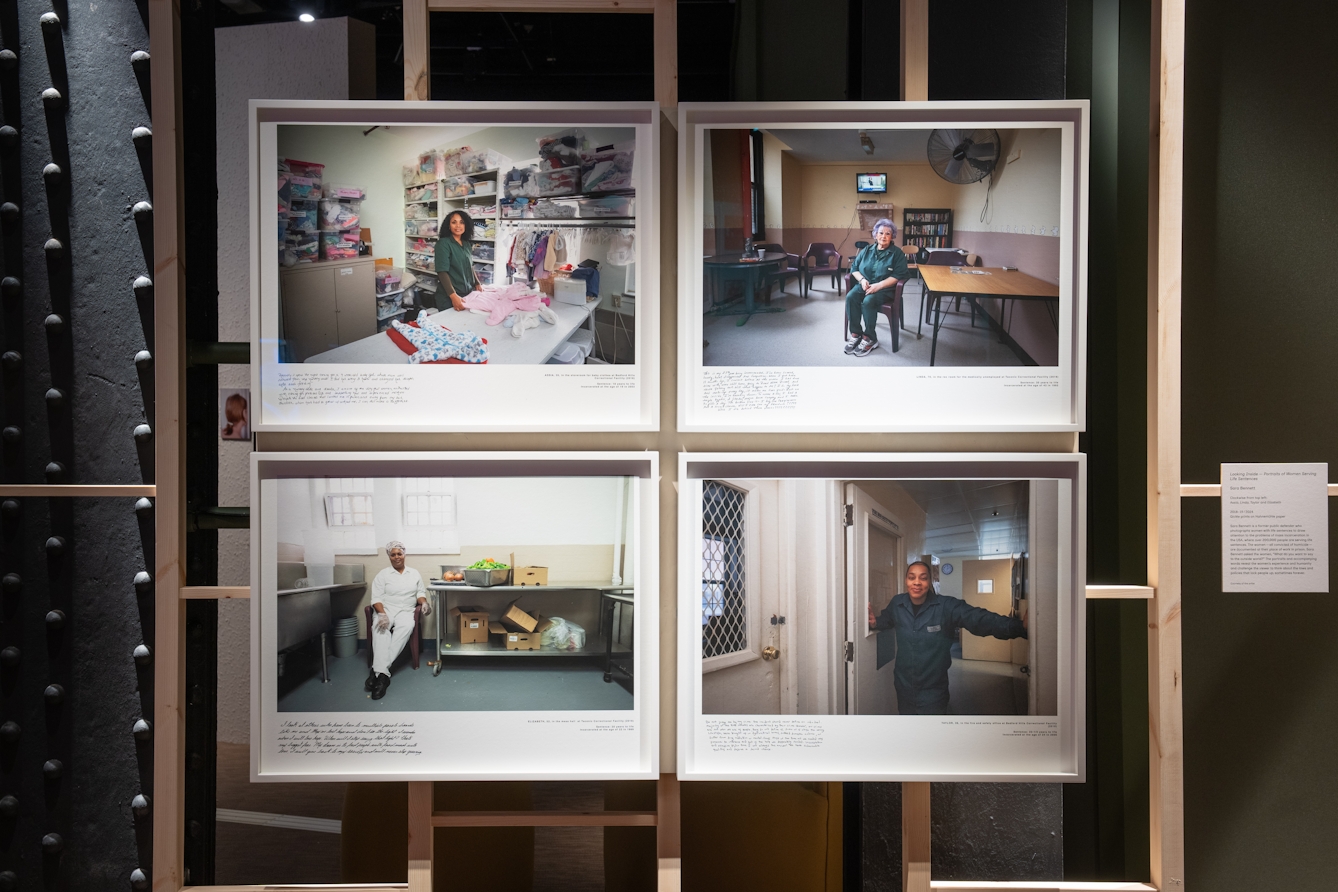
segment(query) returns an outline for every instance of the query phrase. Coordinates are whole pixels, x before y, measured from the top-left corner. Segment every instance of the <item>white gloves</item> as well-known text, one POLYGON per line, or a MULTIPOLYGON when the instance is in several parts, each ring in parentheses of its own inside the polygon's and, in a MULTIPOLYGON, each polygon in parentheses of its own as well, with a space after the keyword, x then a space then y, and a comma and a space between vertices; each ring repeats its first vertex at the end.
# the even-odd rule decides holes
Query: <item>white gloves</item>
POLYGON ((390 628, 390 620, 388 614, 384 612, 377 612, 375 619, 375 630, 382 632, 388 632, 390 628))

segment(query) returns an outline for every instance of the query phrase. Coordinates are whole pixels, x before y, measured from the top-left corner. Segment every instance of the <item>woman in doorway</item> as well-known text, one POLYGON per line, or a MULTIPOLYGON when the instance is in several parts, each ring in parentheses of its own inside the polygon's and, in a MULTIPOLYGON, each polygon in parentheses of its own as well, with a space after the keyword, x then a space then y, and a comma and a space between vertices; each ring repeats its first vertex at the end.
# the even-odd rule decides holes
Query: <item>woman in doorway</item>
POLYGON ((909 271, 904 252, 893 244, 896 228, 890 219, 884 218, 876 222, 872 231, 873 243, 861 249, 851 263, 851 277, 854 283, 847 293, 846 305, 849 333, 844 352, 857 356, 865 356, 878 346, 876 324, 879 309, 885 300, 880 292, 895 288, 899 282, 906 279, 909 271))
POLYGON ((478 279, 474 271, 472 252, 474 229, 472 218, 463 210, 454 210, 447 216, 445 230, 438 239, 434 259, 441 290, 446 292, 454 309, 458 311, 465 311, 462 299, 466 294, 479 289, 478 279))

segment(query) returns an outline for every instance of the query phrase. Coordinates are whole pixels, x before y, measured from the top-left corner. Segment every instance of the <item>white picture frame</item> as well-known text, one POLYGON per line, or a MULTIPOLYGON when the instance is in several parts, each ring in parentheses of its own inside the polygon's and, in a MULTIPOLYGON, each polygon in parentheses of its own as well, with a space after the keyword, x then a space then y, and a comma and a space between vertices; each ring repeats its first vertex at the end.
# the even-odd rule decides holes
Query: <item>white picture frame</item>
MULTIPOLYGON (((1085 383, 1089 103, 1085 100, 991 102, 687 103, 679 105, 679 350, 678 429, 685 432, 994 431, 1080 431, 1085 429, 1085 383), (714 250, 706 246, 705 172, 708 134, 713 130, 848 131, 852 146, 861 132, 920 131, 941 128, 992 128, 1007 132, 1058 131, 1058 165, 1046 199, 1057 198, 1055 226, 998 225, 969 222, 976 234, 1059 235, 1054 275, 1059 293, 1053 316, 1055 362, 1028 368, 1008 357, 964 365, 929 364, 931 333, 917 341, 916 301, 903 299, 902 362, 886 365, 891 349, 883 336, 877 363, 859 364, 844 354, 835 332, 844 316, 828 313, 808 341, 769 326, 777 317, 713 305, 710 310, 735 314, 711 320, 713 337, 707 337, 705 255, 714 250), (789 365, 772 359, 786 352, 829 350, 833 355, 789 365), (745 331, 774 332, 785 350, 772 350, 745 331), (907 341, 927 356, 912 356, 907 341), (747 361, 731 365, 732 357, 747 355, 747 361)), ((1011 328, 1013 317, 997 299, 981 299, 981 304, 998 309, 999 321, 987 318, 987 338, 1011 328)), ((991 251, 984 259, 986 267, 1014 262, 1011 251, 991 251)), ((860 219, 852 175, 847 210, 852 221, 860 219)), ((972 189, 971 216, 979 209, 983 185, 949 188, 972 189)), ((890 211, 902 242, 902 207, 890 211)), ((1049 302, 1012 300, 1008 307, 1032 303, 1050 313, 1049 302)), ((854 221, 845 233, 851 243, 862 235, 854 221)), ((780 241, 772 220, 766 220, 768 241, 780 241)), ((811 187, 803 186, 803 209, 807 207, 811 187)), ((854 251, 848 248, 841 263, 847 268, 854 251)), ((809 304, 799 303, 791 311, 811 312, 809 304)), ((865 166, 882 167, 875 153, 865 166)), ((999 161, 1003 178, 1010 156, 999 161)), ((937 334, 931 318, 927 331, 937 334)))
MULTIPOLYGON (((1085 777, 1085 516, 1086 461, 1082 454, 926 453, 679 453, 677 772, 684 780, 1081 782, 1085 777), (956 674, 952 714, 901 714, 884 706, 895 665, 852 613, 875 612, 868 600, 874 585, 848 587, 862 523, 906 538, 889 552, 899 576, 928 543, 945 541, 914 502, 938 490, 961 492, 964 503, 995 485, 1022 492, 1027 552, 997 556, 1026 581, 1011 590, 1018 617, 1026 613, 1027 638, 993 644, 1022 645, 1028 673, 1017 672, 1018 650, 1011 650, 1013 685, 1020 679, 1026 693, 998 693, 995 665, 952 657, 958 673, 968 661, 975 678, 994 686, 988 699, 968 700, 974 690, 956 674), (775 529, 762 530, 762 540, 775 540, 770 554, 763 550, 759 581, 775 594, 761 622, 770 658, 711 672, 703 664, 707 633, 701 578, 705 481, 753 481, 755 492, 773 491, 775 529), (1001 696, 1025 696, 1025 713, 997 714, 977 710, 1001 696), (900 504, 861 510, 855 502, 863 493, 901 491, 900 504), (884 673, 876 690, 871 673, 884 673)), ((956 553, 955 583, 970 576, 963 566, 992 565, 987 546, 965 561, 956 553)), ((1017 516, 1008 521, 1015 536, 1017 516)))
MULTIPOLYGON (((332 431, 427 432, 656 430, 659 423, 659 109, 654 103, 415 102, 251 100, 249 116, 249 217, 253 426, 259 432, 332 431), (485 128, 517 128, 539 132, 581 128, 604 132, 625 130, 635 138, 635 203, 627 229, 634 229, 635 261, 626 268, 636 300, 630 302, 637 321, 632 337, 634 364, 545 364, 526 347, 524 364, 509 364, 503 359, 480 365, 414 365, 379 331, 345 344, 343 337, 327 362, 284 361, 276 201, 279 127, 345 127, 373 141, 401 131, 420 135, 436 127, 457 142, 485 128)), ((482 329, 494 355, 525 342, 513 340, 511 330, 497 324, 482 329)), ((593 309, 554 303, 556 313, 586 313, 578 323, 562 316, 559 325, 593 329, 593 309)), ((397 230, 387 233, 372 231, 374 257, 393 255, 379 246, 402 243, 406 237, 397 230)), ((377 171, 389 164, 398 183, 400 164, 413 159, 376 153, 377 171)), ((355 150, 349 148, 344 168, 361 163, 355 150)), ((404 204, 403 186, 387 184, 380 191, 398 190, 397 202, 404 204)), ((460 316, 456 328, 484 325, 460 316)), ((522 167, 528 158, 510 158, 522 167)), ((543 337, 543 326, 530 333, 543 337)))
MULTIPOLYGON (((658 456, 654 453, 379 452, 333 453, 253 453, 251 484, 251 781, 256 782, 343 780, 578 780, 655 779, 659 772, 658 456), (419 669, 408 667, 408 647, 392 668, 390 688, 378 703, 362 691, 368 670, 366 651, 319 662, 316 623, 296 620, 293 606, 280 615, 281 597, 319 598, 322 567, 304 563, 305 583, 280 595, 279 580, 296 556, 283 542, 302 541, 294 517, 319 515, 322 477, 372 477, 378 503, 379 537, 395 537, 402 522, 397 484, 411 477, 453 478, 458 506, 473 529, 514 529, 515 562, 571 555, 569 560, 550 560, 548 587, 486 589, 446 587, 423 574, 434 609, 420 627, 443 632, 440 641, 456 650, 434 649, 425 633, 419 669), (586 613, 585 646, 575 653, 508 655, 491 636, 488 654, 469 653, 460 632, 444 625, 450 606, 485 606, 496 620, 517 597, 521 607, 548 617, 586 613), (512 675, 517 660, 542 661, 578 661, 586 678, 582 691, 550 709, 528 706, 536 695, 497 677, 499 708, 491 710, 449 700, 444 674, 492 666, 512 675), (604 664, 606 591, 630 596, 631 614, 617 614, 613 672, 604 664), (570 582, 571 567, 614 569, 603 581, 570 582), (534 506, 521 497, 500 506, 485 497, 488 492, 534 495, 534 506), (583 493, 597 493, 600 503, 575 504, 583 493), (280 679, 280 663, 287 662, 290 678, 280 679)), ((361 587, 348 593, 357 607, 324 611, 362 617, 375 573, 387 566, 380 541, 370 557, 343 561, 366 566, 361 587)), ((464 564, 465 541, 455 554, 438 558, 409 550, 409 561, 464 564)), ((321 561, 309 544, 300 560, 321 561)), ((353 547, 340 554, 367 554, 353 547)))

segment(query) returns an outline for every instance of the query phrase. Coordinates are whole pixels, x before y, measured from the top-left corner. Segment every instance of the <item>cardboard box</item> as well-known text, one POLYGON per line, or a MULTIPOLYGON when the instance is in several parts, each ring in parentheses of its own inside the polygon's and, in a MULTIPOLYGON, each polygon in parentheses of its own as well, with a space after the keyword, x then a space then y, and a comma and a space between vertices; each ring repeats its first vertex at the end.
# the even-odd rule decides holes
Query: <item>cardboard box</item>
POLYGON ((494 624, 502 632, 504 645, 507 650, 538 650, 542 648, 542 633, 552 625, 552 621, 539 615, 535 628, 531 631, 522 631, 509 628, 504 624, 494 624))
POLYGON ((539 619, 517 606, 517 601, 511 601, 502 615, 502 623, 509 631, 533 632, 538 625, 539 619))
POLYGON ((548 585, 548 567, 515 567, 513 571, 513 585, 548 585))
POLYGON ((459 622, 459 643, 487 643, 490 627, 488 609, 478 606, 456 606, 447 611, 450 616, 458 618, 459 622))

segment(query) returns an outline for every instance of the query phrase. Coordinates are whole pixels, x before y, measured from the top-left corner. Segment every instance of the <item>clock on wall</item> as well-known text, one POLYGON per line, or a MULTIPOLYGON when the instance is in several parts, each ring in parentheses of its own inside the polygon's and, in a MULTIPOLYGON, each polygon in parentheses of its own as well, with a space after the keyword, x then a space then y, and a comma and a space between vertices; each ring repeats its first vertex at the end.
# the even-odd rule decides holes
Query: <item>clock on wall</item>
POLYGON ((945 563, 941 565, 941 570, 942 574, 946 575, 950 575, 953 571, 953 565, 949 563, 945 563))

